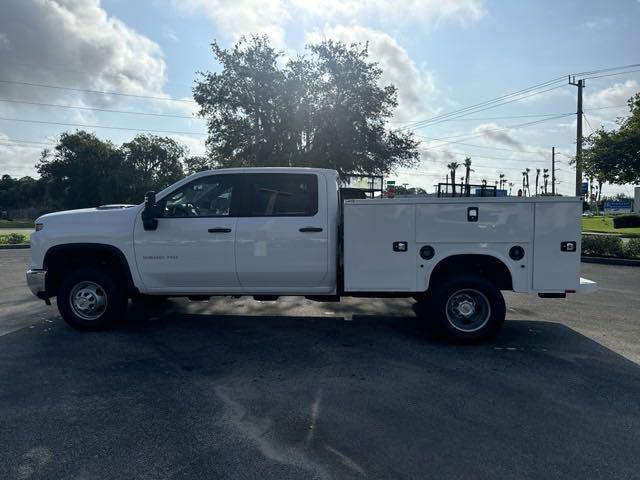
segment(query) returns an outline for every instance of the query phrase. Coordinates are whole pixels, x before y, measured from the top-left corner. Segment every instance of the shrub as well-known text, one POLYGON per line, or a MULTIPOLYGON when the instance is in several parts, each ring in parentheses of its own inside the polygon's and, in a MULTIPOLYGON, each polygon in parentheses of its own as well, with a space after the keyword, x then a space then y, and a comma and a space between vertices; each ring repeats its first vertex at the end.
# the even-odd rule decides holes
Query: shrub
POLYGON ((625 248, 625 252, 627 257, 632 258, 640 258, 640 238, 632 238, 626 243, 625 248))
POLYGON ((19 244, 28 243, 29 240, 27 235, 18 233, 10 233, 8 234, 0 234, 0 245, 15 244, 19 244))
POLYGON ((612 235, 582 235, 582 255, 591 256, 600 256, 623 257, 625 253, 624 243, 620 237, 612 235))
POLYGON ((614 217, 613 218, 613 222, 614 228, 629 228, 640 227, 640 215, 619 215, 614 217))

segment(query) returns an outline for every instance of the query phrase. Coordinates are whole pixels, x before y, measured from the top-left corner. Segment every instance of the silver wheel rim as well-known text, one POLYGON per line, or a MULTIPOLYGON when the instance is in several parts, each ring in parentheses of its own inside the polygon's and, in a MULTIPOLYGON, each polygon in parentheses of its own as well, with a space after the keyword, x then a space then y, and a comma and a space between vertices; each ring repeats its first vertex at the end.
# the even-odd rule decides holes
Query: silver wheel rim
POLYGON ((446 312, 447 320, 453 328, 466 333, 471 333, 479 330, 485 326, 488 322, 491 314, 491 309, 490 304, 486 296, 480 291, 473 289, 463 289, 457 291, 451 295, 447 301, 446 308, 446 312))
POLYGON ((102 287, 97 283, 90 281, 83 281, 78 283, 73 287, 69 296, 69 302, 74 314, 84 320, 92 321, 96 320, 103 315, 107 307, 107 296, 102 287))

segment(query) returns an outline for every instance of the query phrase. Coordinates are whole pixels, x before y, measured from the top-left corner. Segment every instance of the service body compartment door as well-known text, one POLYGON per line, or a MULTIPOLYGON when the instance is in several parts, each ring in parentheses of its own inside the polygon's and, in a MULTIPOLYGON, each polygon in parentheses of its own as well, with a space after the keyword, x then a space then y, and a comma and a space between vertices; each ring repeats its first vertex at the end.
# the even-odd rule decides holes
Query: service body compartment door
POLYGON ((399 291, 406 292, 415 290, 415 271, 417 259, 415 248, 415 233, 414 204, 377 204, 373 200, 370 205, 344 203, 344 288, 346 292, 363 291, 399 291))
POLYGON ((527 202, 474 202, 472 198, 465 202, 437 203, 416 204, 416 241, 429 243, 448 242, 485 242, 489 243, 502 242, 524 243, 531 241, 533 203, 527 202), (476 209, 473 213, 477 213, 477 217, 470 216, 470 209, 476 209))
POLYGON ((538 202, 535 206, 533 290, 544 292, 562 292, 566 289, 578 289, 580 274, 581 226, 581 213, 582 205, 580 199, 573 202, 538 202))

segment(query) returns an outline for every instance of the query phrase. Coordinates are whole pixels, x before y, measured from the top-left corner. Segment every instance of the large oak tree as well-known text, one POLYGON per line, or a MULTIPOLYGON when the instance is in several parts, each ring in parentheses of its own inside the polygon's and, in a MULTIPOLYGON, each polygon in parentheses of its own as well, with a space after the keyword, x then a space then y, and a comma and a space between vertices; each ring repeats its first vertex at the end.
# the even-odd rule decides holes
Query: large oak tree
POLYGON ((222 167, 253 166, 301 166, 334 168, 343 176, 349 173, 386 174, 399 166, 414 166, 418 161, 418 143, 410 132, 390 129, 388 123, 397 105, 397 91, 394 85, 381 85, 382 69, 370 60, 367 46, 330 41, 308 46, 305 54, 289 60, 271 46, 265 35, 241 39, 232 49, 222 49, 216 41, 211 45, 221 70, 202 74, 194 89, 194 97, 200 107, 200 114, 207 119, 209 133, 207 144, 212 164, 222 167))

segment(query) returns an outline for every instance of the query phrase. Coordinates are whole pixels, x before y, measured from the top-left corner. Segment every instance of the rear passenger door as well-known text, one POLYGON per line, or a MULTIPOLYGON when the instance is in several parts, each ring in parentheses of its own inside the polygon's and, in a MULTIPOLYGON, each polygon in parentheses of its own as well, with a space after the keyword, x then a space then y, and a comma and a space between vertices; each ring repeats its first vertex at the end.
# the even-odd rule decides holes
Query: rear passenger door
POLYGON ((327 286, 329 265, 328 250, 327 208, 326 201, 319 202, 318 191, 327 191, 324 177, 311 173, 258 173, 243 175, 243 204, 241 216, 238 220, 236 236, 236 265, 238 278, 243 289, 246 293, 259 292, 293 293, 318 291, 327 286))

